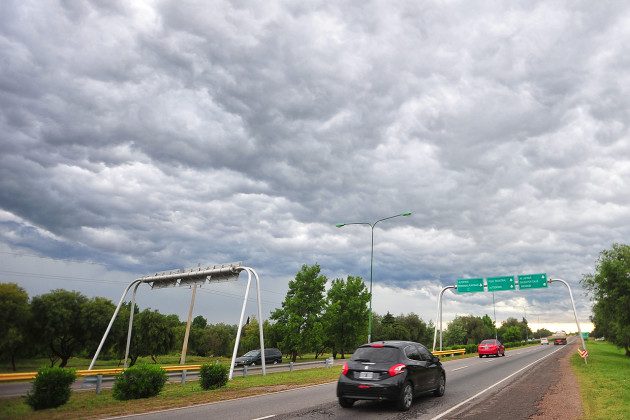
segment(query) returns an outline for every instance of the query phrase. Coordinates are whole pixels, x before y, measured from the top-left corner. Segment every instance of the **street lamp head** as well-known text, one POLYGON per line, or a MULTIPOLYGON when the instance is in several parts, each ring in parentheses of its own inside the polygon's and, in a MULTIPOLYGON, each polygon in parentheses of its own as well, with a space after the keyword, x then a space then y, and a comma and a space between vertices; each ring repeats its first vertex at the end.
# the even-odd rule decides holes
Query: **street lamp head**
POLYGON ((402 213, 401 216, 409 216, 413 213, 409 211, 409 212, 402 213))
POLYGON ((346 225, 344 224, 346 223, 337 223, 335 226, 338 228, 340 228, 346 225))

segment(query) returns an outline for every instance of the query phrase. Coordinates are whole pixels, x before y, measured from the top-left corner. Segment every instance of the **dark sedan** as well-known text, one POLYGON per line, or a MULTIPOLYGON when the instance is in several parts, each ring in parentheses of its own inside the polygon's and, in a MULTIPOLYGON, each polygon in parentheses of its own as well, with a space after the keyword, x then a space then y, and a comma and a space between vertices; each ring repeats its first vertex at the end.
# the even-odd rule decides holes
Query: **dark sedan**
POLYGON ((337 387, 337 395, 340 405, 345 408, 349 408, 358 400, 389 400, 396 401, 399 409, 406 412, 411 406, 414 396, 427 392, 431 392, 436 396, 442 396, 445 391, 445 371, 439 360, 421 344, 407 341, 384 341, 363 345, 356 350, 349 361, 345 363, 337 387))

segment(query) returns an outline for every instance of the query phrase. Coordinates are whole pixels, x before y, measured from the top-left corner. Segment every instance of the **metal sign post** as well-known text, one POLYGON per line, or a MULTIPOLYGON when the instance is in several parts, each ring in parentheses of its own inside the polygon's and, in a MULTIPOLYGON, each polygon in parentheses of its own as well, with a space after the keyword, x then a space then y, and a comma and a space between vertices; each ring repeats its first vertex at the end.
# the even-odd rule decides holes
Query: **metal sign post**
MULTIPOLYGON (((566 281, 557 278, 553 279, 549 278, 549 283, 560 282, 564 284, 568 288, 570 298, 575 319, 576 324, 578 329, 578 333, 582 344, 582 350, 587 351, 584 339, 578 319, 576 309, 575 303, 570 286, 566 281)), ((587 363, 588 353, 583 357, 586 365, 587 363)))

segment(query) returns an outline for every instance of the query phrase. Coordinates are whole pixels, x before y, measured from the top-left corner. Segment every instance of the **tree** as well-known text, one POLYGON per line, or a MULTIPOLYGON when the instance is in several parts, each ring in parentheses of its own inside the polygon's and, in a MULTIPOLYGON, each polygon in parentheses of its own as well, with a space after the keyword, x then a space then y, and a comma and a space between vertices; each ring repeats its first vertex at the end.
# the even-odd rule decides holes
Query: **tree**
POLYGON ((58 289, 43 295, 34 297, 31 304, 32 312, 31 332, 34 338, 44 346, 49 355, 53 367, 57 359, 61 360, 59 367, 65 367, 69 359, 83 348, 86 339, 86 335, 81 316, 81 310, 88 298, 78 292, 58 289))
POLYGON ((549 330, 544 328, 540 328, 534 333, 534 337, 539 339, 544 337, 548 337, 552 335, 553 334, 552 331, 549 330))
POLYGON ((608 340, 620 347, 625 349, 625 355, 630 357, 630 245, 615 243, 611 249, 601 251, 593 274, 584 275, 581 282, 587 289, 595 302, 593 309, 593 320, 597 334, 605 336, 608 340))
POLYGON ((521 339, 521 330, 519 326, 513 325, 506 327, 502 335, 502 338, 504 342, 511 342, 520 341, 521 339))
POLYGON ((449 345, 470 344, 478 344, 483 340, 494 336, 495 332, 492 321, 489 316, 480 317, 471 315, 464 316, 457 316, 449 324, 447 331, 458 326, 450 335, 450 339, 446 341, 450 343, 449 345), (462 342, 461 331, 464 331, 465 334, 462 342), (461 342, 451 342, 450 340, 456 340, 461 342))
POLYGON ((525 318, 520 321, 512 317, 510 317, 503 321, 501 326, 498 330, 498 335, 500 339, 506 342, 513 341, 521 341, 526 339, 526 337, 533 335, 529 327, 525 318), (514 338, 514 334, 512 329, 512 332, 508 333, 508 329, 512 327, 516 327, 519 332, 518 337, 514 338), (509 338, 510 339, 506 338, 506 333, 509 338))
POLYGON ((461 323, 451 322, 448 326, 447 330, 445 331, 444 338, 446 346, 459 345, 466 344, 466 331, 464 327, 461 323))
POLYGON ((3 360, 10 360, 13 371, 16 371, 15 359, 17 354, 22 350, 26 340, 26 326, 29 320, 30 314, 30 309, 28 299, 28 295, 25 290, 14 283, 0 283, 0 358, 3 360))
MULTIPOLYGON (((81 327, 84 331, 84 343, 83 347, 89 356, 93 356, 108 325, 116 307, 111 300, 101 297, 95 297, 85 301, 81 306, 81 327)), ((127 324, 118 316, 115 320, 102 349, 102 353, 109 353, 117 343, 119 343, 122 337, 126 338, 127 332, 127 324)))
POLYGON ((282 331, 283 338, 280 344, 283 353, 290 354, 293 362, 299 354, 319 347, 324 338, 321 334, 321 317, 324 306, 324 290, 327 278, 320 274, 320 266, 316 264, 311 266, 303 265, 293 280, 289 281, 289 287, 281 308, 277 309, 272 313, 271 318, 280 324, 282 331))
POLYGON ((345 358, 345 354, 354 350, 360 342, 364 342, 367 337, 367 330, 369 310, 368 305, 370 295, 363 281, 360 277, 347 276, 347 280, 339 279, 334 279, 327 295, 327 303, 324 315, 324 328, 328 345, 332 349, 333 357, 336 358, 337 353, 341 353, 341 358, 345 358))
POLYGON ((159 313, 157 310, 153 311, 148 308, 134 316, 133 335, 131 341, 130 352, 131 366, 133 366, 139 356, 150 356, 154 363, 157 363, 156 356, 167 353, 173 348, 175 341, 173 318, 159 313))
POLYGON ((203 316, 199 315, 192 320, 191 327, 198 328, 205 328, 207 325, 207 321, 203 316))

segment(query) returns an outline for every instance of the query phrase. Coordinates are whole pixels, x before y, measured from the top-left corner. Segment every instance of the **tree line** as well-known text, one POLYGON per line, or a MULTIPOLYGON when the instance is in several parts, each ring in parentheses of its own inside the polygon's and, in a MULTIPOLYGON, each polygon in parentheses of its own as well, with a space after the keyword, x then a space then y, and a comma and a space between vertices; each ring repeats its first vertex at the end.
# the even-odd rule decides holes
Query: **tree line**
POLYGON ((595 337, 604 337, 609 341, 624 349, 626 356, 630 357, 630 245, 622 244, 613 244, 611 248, 601 252, 597 261, 594 273, 584 275, 581 282, 589 292, 594 302, 591 319, 594 325, 591 335, 595 337))

